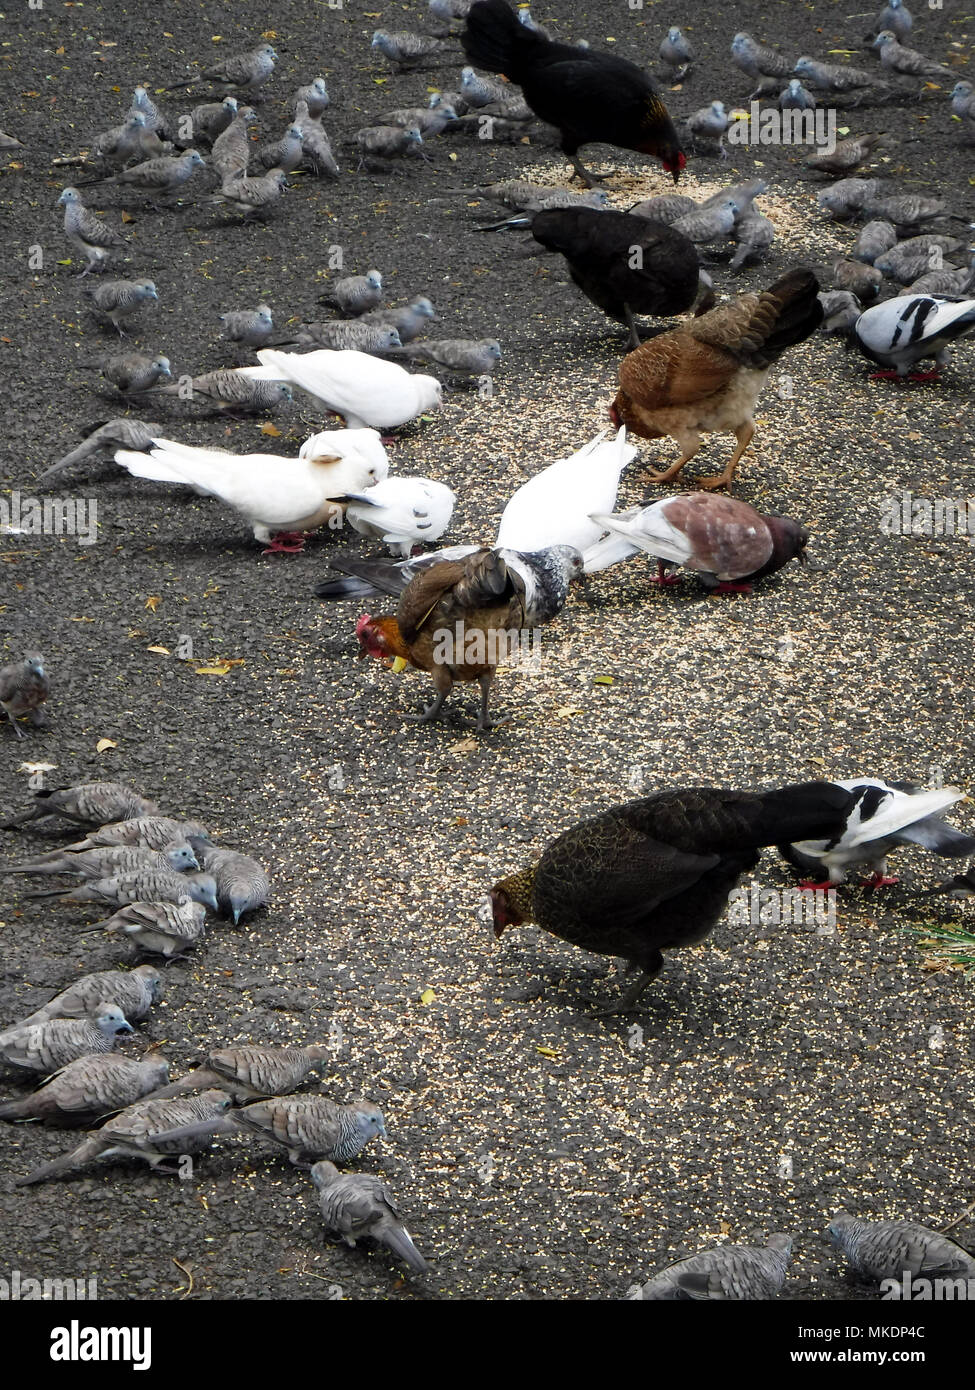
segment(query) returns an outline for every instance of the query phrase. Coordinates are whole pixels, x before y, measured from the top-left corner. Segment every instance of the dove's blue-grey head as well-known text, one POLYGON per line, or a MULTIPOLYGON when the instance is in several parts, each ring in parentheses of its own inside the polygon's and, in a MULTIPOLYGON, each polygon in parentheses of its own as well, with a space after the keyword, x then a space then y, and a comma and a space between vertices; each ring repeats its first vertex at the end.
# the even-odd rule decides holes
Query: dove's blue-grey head
POLYGON ((682 38, 682 30, 678 27, 670 27, 668 30, 668 40, 673 44, 679 43, 682 38))
POLYGON ((215 913, 219 910, 216 879, 211 874, 197 871, 191 871, 185 875, 186 893, 191 900, 200 903, 215 913))
POLYGON ((165 355, 157 355, 152 362, 153 367, 161 377, 170 378, 172 374, 170 361, 165 355))
POLYGON ((796 62, 793 71, 801 76, 808 76, 812 70, 813 60, 807 56, 800 56, 796 62))
POLYGON ((844 1252, 848 1251, 857 1234, 863 1224, 845 1210, 836 1214, 829 1224, 827 1230, 828 1238, 833 1245, 844 1252))
POLYGON ((370 1102, 361 1101, 355 1102, 351 1108, 353 1115, 353 1122, 364 1143, 377 1136, 386 1137, 386 1130, 382 1113, 378 1107, 370 1102))
POLYGON ((188 840, 177 840, 172 842, 165 848, 164 853, 170 867, 176 872, 181 873, 199 869, 200 865, 196 855, 188 840))
POLYGON ((309 1171, 309 1175, 315 1187, 320 1190, 333 1184, 341 1175, 338 1169, 331 1161, 321 1160, 313 1165, 309 1171))
POLYGON ((393 327, 382 331, 379 341, 380 348, 398 348, 403 346, 399 332, 393 327))
POLYGON ((143 279, 135 282, 135 287, 138 298, 145 300, 158 300, 158 294, 157 289, 153 281, 148 279, 143 279))
POLYGON ((380 271, 376 269, 370 269, 365 276, 366 283, 373 289, 377 290, 382 288, 382 276, 380 271))
POLYGON ((77 188, 73 187, 68 187, 63 190, 58 200, 58 205, 76 205, 82 202, 81 196, 77 188))
POLYGON ((154 1004, 159 1003, 163 996, 162 978, 160 972, 153 966, 145 964, 135 968, 133 974, 142 978, 148 988, 150 1000, 154 1004))
POLYGON ((26 667, 36 675, 41 678, 45 677, 44 658, 40 653, 34 652, 25 653, 23 660, 26 667))
POLYGON ((429 299, 425 297, 419 297, 411 301, 410 308, 419 316, 432 319, 436 317, 434 307, 429 299))
POLYGON ((416 125, 407 129, 404 134, 404 138, 410 143, 423 144, 421 131, 416 125))
POLYGON ((97 1028, 107 1037, 113 1037, 122 1033, 131 1033, 135 1031, 118 1007, 108 1002, 103 1002, 94 1008, 92 1017, 97 1028))
POLYGON ((881 50, 890 44, 897 42, 896 35, 890 30, 883 30, 875 38, 871 46, 881 50))

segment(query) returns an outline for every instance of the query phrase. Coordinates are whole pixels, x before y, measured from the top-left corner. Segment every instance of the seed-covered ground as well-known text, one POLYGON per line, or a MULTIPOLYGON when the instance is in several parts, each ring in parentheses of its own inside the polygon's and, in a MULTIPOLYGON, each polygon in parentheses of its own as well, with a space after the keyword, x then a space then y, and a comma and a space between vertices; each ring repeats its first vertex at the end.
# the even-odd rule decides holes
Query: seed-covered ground
MULTIPOLYGON (((660 593, 641 557, 601 575, 544 635, 537 672, 501 672, 493 699, 513 720, 484 739, 470 734, 471 692, 458 692, 441 724, 405 724, 429 693, 424 677, 357 660, 356 604, 321 605, 311 594, 337 549, 376 553, 367 541, 325 531, 298 557, 262 557, 245 524, 218 505, 95 462, 67 474, 57 495, 98 500, 99 538, 0 535, 1 659, 39 647, 54 673, 49 729, 0 732, 4 811, 28 803, 28 763, 50 763, 49 785, 118 777, 267 863, 275 881, 270 910, 236 929, 219 922, 196 954, 165 968, 166 999, 125 1051, 160 1043, 177 1071, 214 1045, 330 1041, 327 1094, 379 1102, 390 1137, 364 1151, 359 1167, 388 1175, 432 1273, 406 1280, 384 1256, 325 1243, 308 1178, 263 1145, 223 1140, 184 1183, 120 1160, 23 1192, 13 1180, 74 1141, 58 1131, 7 1127, 0 1137, 0 1266, 36 1276, 97 1275, 101 1297, 160 1298, 210 1298, 616 1299, 665 1262, 722 1240, 788 1230, 798 1238, 785 1298, 857 1297, 821 1234, 834 1209, 947 1225, 970 1203, 971 991, 958 973, 926 971, 911 925, 960 918, 962 908, 912 906, 906 895, 953 870, 915 852, 897 858, 904 884, 875 898, 842 889, 836 926, 722 923, 702 946, 672 955, 637 1018, 590 1019, 579 994, 617 988, 606 965, 528 927, 496 940, 476 912, 485 890, 573 822, 647 790, 699 783, 752 787, 855 774, 965 783, 970 777, 972 548, 965 536, 889 536, 879 524, 887 497, 970 497, 970 347, 961 346, 941 383, 903 387, 869 380, 867 362, 820 336, 789 353, 773 373, 735 492, 748 503, 800 517, 811 529, 810 566, 792 566, 748 596, 707 597, 692 579, 660 593)), ((360 175, 346 147, 339 182, 296 179, 266 225, 243 225, 201 200, 156 214, 109 187, 91 200, 115 225, 126 202, 136 273, 154 277, 160 302, 137 326, 136 346, 170 355, 176 375, 244 361, 218 340, 218 313, 267 300, 280 324, 316 313, 336 245, 348 272, 382 268, 393 300, 429 294, 441 336, 497 336, 505 352, 490 396, 451 390, 443 412, 402 432, 393 469, 448 481, 460 499, 448 539, 491 542, 504 502, 524 479, 603 429, 626 337, 572 288, 559 261, 514 258, 518 234, 480 234, 475 186, 513 175, 560 183, 568 172, 548 133, 516 145, 440 137, 431 160, 360 175)), ((55 200, 79 171, 53 165, 122 117, 136 82, 158 90, 213 54, 246 47, 268 31, 282 56, 260 113, 262 134, 280 134, 293 88, 322 72, 333 99, 325 124, 337 146, 388 110, 456 85, 462 60, 455 46, 439 66, 396 76, 368 49, 372 29, 416 24, 426 6, 218 3, 7 5, 0 36, 0 125, 26 143, 0 170, 6 272, 0 345, 5 403, 2 504, 78 440, 80 427, 118 413, 84 364, 112 344, 84 308, 55 200)), ((853 64, 873 63, 848 4, 741 3, 682 12, 701 62, 667 101, 676 116, 750 90, 727 50, 741 26, 793 55, 850 49, 853 64)), ((18 1018, 80 974, 127 960, 118 939, 78 933, 99 914, 25 901, 21 880, 7 880, 0 906, 0 1022, 18 1018)), ((721 292, 764 286, 790 264, 825 265, 856 233, 820 219, 801 151, 761 145, 688 166, 691 195, 761 173, 779 238, 767 262, 732 280, 722 259, 713 268, 721 292)), ((972 218, 971 165, 942 88, 839 116, 855 132, 888 132, 878 168, 901 190, 944 194, 957 216, 972 218)), ((647 64, 673 10, 546 0, 536 19, 647 64)), ((304 406, 276 419, 281 437, 162 402, 153 411, 174 438, 288 454, 321 422, 304 406)), ((920 7, 914 44, 967 75, 975 20, 958 6, 920 7)), ((655 164, 594 148, 617 207, 672 187, 655 164)), ((641 470, 677 447, 663 441, 624 474, 621 506, 652 492, 641 470)), ((731 437, 712 437, 685 480, 725 460, 731 437)), ((4 862, 40 847, 53 833, 2 837, 4 862)), ((755 880, 767 889, 793 882, 770 850, 755 880)), ((970 1214, 953 1234, 975 1238, 970 1214)))

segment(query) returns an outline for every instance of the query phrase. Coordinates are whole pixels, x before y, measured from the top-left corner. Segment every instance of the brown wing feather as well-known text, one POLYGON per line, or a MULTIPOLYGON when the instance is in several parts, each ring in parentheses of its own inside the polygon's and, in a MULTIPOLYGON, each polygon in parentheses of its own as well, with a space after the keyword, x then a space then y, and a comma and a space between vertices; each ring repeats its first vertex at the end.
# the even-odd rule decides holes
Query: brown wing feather
MULTIPOLYGON (((692 403, 717 393, 730 382, 741 364, 731 352, 696 340, 684 327, 648 341, 625 358, 620 369, 620 387, 629 397, 647 411, 692 403)), ((709 314, 699 321, 705 322, 709 314)))

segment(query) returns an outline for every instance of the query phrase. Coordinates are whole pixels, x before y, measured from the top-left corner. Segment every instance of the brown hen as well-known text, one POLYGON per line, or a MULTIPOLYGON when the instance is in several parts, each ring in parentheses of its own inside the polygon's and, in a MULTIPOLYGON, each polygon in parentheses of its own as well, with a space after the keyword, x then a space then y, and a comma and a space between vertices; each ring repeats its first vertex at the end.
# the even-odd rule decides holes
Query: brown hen
POLYGON ((824 312, 817 296, 820 285, 809 269, 793 269, 763 292, 745 294, 650 340, 626 356, 620 368, 620 388, 609 412, 613 423, 645 438, 673 437, 681 447, 681 457, 665 471, 649 475, 654 482, 672 482, 702 445, 702 432, 733 432, 739 445, 721 474, 699 480, 697 486, 708 489, 731 486, 737 464, 754 435, 754 409, 771 366, 786 349, 808 338, 820 323, 824 312))

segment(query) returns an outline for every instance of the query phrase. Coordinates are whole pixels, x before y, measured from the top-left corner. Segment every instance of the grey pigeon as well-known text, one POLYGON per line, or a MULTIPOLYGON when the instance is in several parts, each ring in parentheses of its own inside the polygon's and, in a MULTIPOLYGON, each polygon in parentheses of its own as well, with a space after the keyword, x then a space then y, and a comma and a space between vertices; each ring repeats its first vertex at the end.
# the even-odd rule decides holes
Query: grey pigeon
POLYGON ((341 173, 333 152, 329 138, 319 121, 310 116, 306 102, 298 102, 294 124, 300 128, 302 135, 302 147, 305 167, 318 177, 338 178, 341 173))
POLYGON ((328 1048, 319 1044, 302 1047, 282 1047, 245 1045, 240 1047, 217 1049, 207 1054, 204 1064, 181 1078, 163 1087, 153 1098, 164 1098, 210 1088, 222 1089, 230 1095, 235 1105, 258 1099, 267 1099, 292 1093, 328 1057, 328 1048))
POLYGON ((162 195, 175 193, 189 180, 195 169, 205 167, 205 161, 196 149, 190 149, 177 156, 161 156, 142 162, 100 181, 133 188, 141 192, 162 195))
POLYGON ((740 217, 735 228, 736 249, 730 266, 732 273, 740 273, 749 261, 759 257, 773 244, 775 233, 774 227, 770 220, 753 209, 744 216, 740 217))
POLYGON ((349 1247, 354 1247, 359 1239, 370 1238, 385 1246, 412 1269, 422 1273, 427 1267, 427 1263, 417 1249, 401 1220, 391 1192, 383 1180, 375 1176, 358 1172, 343 1174, 329 1161, 320 1161, 311 1166, 310 1177, 317 1190, 320 1213, 327 1232, 342 1239, 349 1247))
POLYGON ((896 230, 890 222, 884 219, 873 219, 865 224, 859 233, 851 255, 853 259, 873 264, 876 258, 896 245, 898 240, 896 230))
POLYGON ((90 365, 100 368, 102 376, 124 396, 135 395, 148 391, 161 381, 170 379, 172 375, 169 359, 164 355, 148 356, 142 353, 130 351, 111 354, 95 360, 90 365))
POLYGON ((27 714, 34 725, 43 725, 47 720, 40 707, 46 702, 50 688, 50 682, 44 664, 43 657, 38 653, 27 653, 21 661, 3 666, 0 670, 0 710, 20 740, 24 737, 17 720, 27 714))
POLYGON ((672 225, 675 230, 680 232, 697 245, 704 244, 730 236, 734 229, 739 208, 732 198, 725 198, 719 203, 707 208, 700 207, 676 220, 672 225))
POLYGON ((653 221, 657 221, 669 226, 686 215, 698 211, 698 205, 693 198, 686 195, 664 194, 639 202, 628 209, 629 213, 653 221))
POLYGON ((434 307, 430 299, 419 295, 404 306, 371 310, 359 317, 358 323, 394 328, 403 344, 409 343, 425 331, 428 325, 436 316, 434 307))
POLYGON ((808 156, 805 161, 806 166, 815 170, 836 176, 850 175, 871 159, 874 148, 886 137, 881 133, 874 133, 859 137, 837 141, 832 151, 818 151, 808 156))
POLYGON ((824 314, 821 327, 823 332, 829 335, 850 333, 853 327, 863 310, 863 306, 852 292, 843 290, 820 292, 818 297, 823 307, 824 314))
POLYGON ((358 1101, 342 1106, 320 1095, 275 1097, 256 1102, 213 1119, 172 1130, 164 1135, 167 1141, 176 1144, 209 1136, 231 1134, 242 1131, 271 1140, 287 1148, 289 1159, 295 1166, 304 1166, 323 1158, 343 1162, 351 1161, 376 1136, 385 1136, 386 1131, 381 1111, 370 1102, 358 1101))
POLYGON ((434 18, 446 21, 466 19, 475 0, 429 0, 428 8, 430 13, 434 18))
POLYGON ((768 185, 763 179, 757 178, 721 189, 700 204, 700 209, 706 209, 721 205, 730 199, 735 203, 736 227, 744 215, 752 211, 754 199, 768 191, 768 185))
POLYGON ((421 64, 427 59, 443 51, 444 45, 440 39, 406 30, 390 31, 383 29, 378 29, 373 33, 370 46, 382 55, 399 71, 415 67, 421 64))
POLYGON ((864 209, 866 203, 880 192, 881 184, 880 179, 863 179, 854 177, 841 180, 817 193, 816 198, 819 209, 835 220, 846 220, 864 209))
POLYGON ((37 891, 24 895, 32 899, 55 897, 68 902, 92 902, 122 906, 133 903, 152 902, 183 904, 188 900, 203 904, 215 912, 218 910, 215 879, 207 873, 194 873, 180 874, 168 869, 144 868, 109 875, 100 879, 87 880, 72 888, 37 891))
POLYGON ((23 143, 0 129, 0 149, 24 149, 23 143))
POLYGON ((60 1069, 38 1089, 23 1098, 0 1103, 0 1120, 10 1122, 35 1120, 54 1127, 67 1128, 90 1124, 138 1101, 166 1082, 169 1072, 169 1063, 161 1057, 150 1055, 137 1062, 121 1055, 94 1054, 80 1057, 60 1069))
POLYGON ((863 205, 864 212, 871 217, 882 217, 893 223, 900 233, 915 231, 928 222, 942 215, 946 207, 944 200, 916 194, 903 194, 868 198, 863 205))
POLYGON ((460 339, 437 339, 410 345, 406 352, 412 359, 441 366, 448 372, 462 375, 491 376, 501 356, 501 347, 495 339, 472 340, 460 339))
POLYGON ((350 317, 378 308, 383 303, 383 289, 381 272, 372 268, 365 275, 349 276, 336 281, 324 295, 320 296, 319 302, 331 304, 343 314, 350 317))
POLYGON ((752 79, 757 80, 762 77, 773 78, 784 78, 792 71, 793 63, 781 54, 756 41, 751 35, 743 30, 734 36, 731 46, 731 56, 736 65, 752 79))
POLYGON ((143 157, 141 140, 144 135, 155 133, 147 131, 145 115, 139 111, 131 111, 122 124, 99 133, 91 142, 90 153, 93 159, 101 161, 114 168, 120 168, 133 159, 143 157))
POLYGON ((17 1180, 16 1186, 30 1186, 80 1167, 100 1156, 122 1156, 144 1159, 154 1170, 177 1174, 180 1169, 164 1166, 167 1158, 195 1153, 206 1147, 206 1140, 195 1141, 190 1138, 175 1144, 158 1138, 161 1133, 176 1126, 203 1123, 223 1113, 230 1104, 230 1098, 218 1090, 190 1098, 173 1100, 142 1100, 113 1116, 99 1129, 94 1131, 74 1150, 40 1166, 23 1178, 17 1180))
POLYGON ((86 879, 98 879, 143 869, 169 870, 180 873, 201 868, 188 841, 183 839, 159 851, 132 845, 98 847, 75 853, 57 851, 24 864, 0 867, 0 873, 73 875, 86 879))
POLYGON ((879 295, 883 281, 882 273, 873 267, 859 262, 840 257, 832 263, 831 270, 832 283, 835 288, 851 292, 865 305, 873 303, 879 295))
POLYGON ((70 243, 78 250, 84 252, 87 259, 86 267, 82 274, 86 275, 96 269, 103 269, 115 251, 127 245, 125 239, 110 226, 92 213, 84 204, 77 188, 70 187, 63 190, 57 204, 64 206, 64 232, 70 243))
POLYGON ((101 1003, 115 1004, 130 1022, 137 1022, 147 1016, 153 1006, 162 999, 162 986, 160 973, 151 965, 141 965, 131 971, 110 970, 85 975, 55 996, 45 1005, 20 1021, 15 1027, 24 1027, 57 1018, 81 1018, 87 1015, 101 1003))
POLYGON ((443 103, 434 108, 405 108, 386 112, 382 119, 385 124, 403 127, 417 127, 424 136, 437 136, 451 123, 458 119, 457 112, 449 104, 443 103))
POLYGON ((445 104, 450 106, 456 113, 458 117, 467 113, 470 109, 469 104, 460 91, 433 91, 428 98, 428 108, 433 109, 445 104))
POLYGON ((468 106, 477 109, 498 102, 503 102, 509 94, 507 86, 494 79, 477 74, 471 66, 462 68, 460 86, 461 95, 468 106))
MULTIPOLYGON (((485 199, 496 202, 516 212, 534 212, 557 206, 574 206, 599 208, 608 206, 608 195, 605 190, 576 191, 563 186, 540 185, 523 179, 515 179, 498 182, 467 191, 476 193, 485 199)), ((688 200, 691 207, 697 206, 692 200, 688 200)))
POLYGON ((131 788, 122 783, 102 781, 75 785, 71 787, 52 790, 43 789, 35 792, 35 804, 31 809, 1 826, 2 829, 12 829, 47 816, 58 816, 77 824, 95 826, 154 814, 159 810, 155 803, 143 797, 131 788))
POLYGON ((89 432, 83 442, 40 474, 35 481, 39 484, 72 465, 93 455, 102 449, 112 452, 117 448, 144 450, 150 447, 153 437, 162 435, 165 431, 162 425, 120 417, 97 426, 89 432))
POLYGON ((201 140, 212 147, 213 143, 231 124, 238 114, 238 101, 232 96, 227 96, 222 101, 200 104, 193 108, 188 117, 188 138, 194 145, 201 140))
MULTIPOLYGON (((452 130, 462 131, 468 128, 481 139, 498 139, 498 131, 509 127, 523 125, 536 119, 535 114, 520 95, 509 92, 501 99, 479 106, 475 111, 464 114, 455 105, 442 99, 432 108, 434 112, 449 109, 452 113, 449 120, 452 130), (485 116, 494 118, 487 128, 484 120, 485 116)), ((524 135, 524 131, 519 131, 519 139, 524 135)), ((467 106, 466 100, 462 105, 467 106)))
POLYGON ((292 338, 285 341, 285 345, 305 346, 310 345, 335 350, 351 350, 384 355, 403 347, 403 343, 395 327, 381 323, 366 323, 359 319, 343 319, 324 322, 316 321, 302 325, 292 338))
POLYGON ((266 872, 256 859, 233 851, 217 847, 207 840, 193 838, 190 842, 198 857, 204 872, 213 876, 216 882, 218 903, 221 910, 237 924, 242 916, 257 910, 267 903, 270 887, 266 872))
POLYGON ((207 908, 201 903, 186 898, 179 902, 157 902, 135 901, 124 906, 111 917, 96 924, 88 931, 103 930, 109 933, 124 935, 142 952, 172 959, 195 947, 204 934, 207 908))
POLYGON ((422 135, 417 127, 378 126, 363 128, 357 131, 354 138, 359 151, 359 170, 371 159, 384 159, 422 148, 422 135))
POLYGON ((253 50, 229 55, 223 60, 204 69, 193 77, 170 85, 166 90, 175 90, 200 83, 253 94, 269 79, 273 72, 278 56, 271 43, 264 43, 253 50))
POLYGON ((731 123, 731 119, 722 101, 714 100, 709 105, 694 112, 687 119, 687 128, 697 143, 705 148, 713 147, 714 151, 725 158, 724 137, 731 123))
POLYGON ((699 1253, 662 1270, 643 1286, 639 1296, 643 1301, 767 1300, 777 1297, 783 1286, 794 1242, 790 1235, 776 1234, 769 1237, 765 1247, 727 1245, 699 1253))
POLYGON ((281 169, 286 174, 290 174, 300 166, 303 158, 303 139, 302 126, 290 123, 281 139, 268 145, 260 147, 256 155, 257 162, 263 170, 281 169))
POLYGON ((11 1067, 17 1067, 47 1075, 82 1056, 111 1051, 120 1034, 134 1031, 118 1007, 106 1001, 97 1003, 83 1018, 56 1018, 40 1023, 14 1027, 0 1033, 0 1061, 11 1067))
POLYGON ((817 105, 815 97, 802 84, 798 78, 791 78, 787 86, 779 95, 778 104, 780 110, 798 110, 803 111, 816 109, 817 105))
POLYGON ((875 268, 905 286, 930 271, 939 271, 945 269, 945 257, 965 246, 964 242, 956 238, 934 234, 924 234, 898 243, 878 256, 874 262, 875 268))
POLYGON ((184 840, 190 835, 205 839, 209 838, 208 832, 199 822, 177 820, 169 817, 153 815, 136 817, 126 820, 108 823, 90 832, 82 839, 64 847, 64 852, 75 852, 102 847, 121 845, 133 845, 155 850, 162 850, 177 840, 184 840))
POLYGON ((892 30, 884 30, 873 40, 872 47, 878 50, 881 64, 885 70, 907 76, 944 78, 954 76, 951 69, 928 58, 917 50, 902 46, 892 30))
POLYGON ((694 59, 694 53, 692 47, 680 28, 675 26, 669 29, 658 51, 661 62, 667 70, 670 81, 680 81, 686 75, 694 59))
POLYGON ((146 128, 150 131, 167 135, 166 120, 150 97, 146 88, 140 85, 134 89, 130 110, 139 112, 144 116, 146 128))
POLYGON ((261 303, 255 309, 230 311, 219 316, 222 324, 224 337, 233 342, 256 348, 264 346, 268 343, 274 328, 272 312, 267 304, 261 303))
POLYGON ((793 70, 800 78, 818 91, 839 94, 854 93, 858 101, 871 88, 878 94, 887 91, 887 87, 875 72, 848 66, 821 62, 808 56, 803 56, 798 59, 793 70))
POLYGON ((887 4, 880 11, 874 20, 870 32, 865 36, 870 41, 880 33, 890 30, 898 40, 903 40, 911 33, 913 20, 904 0, 888 0, 887 4))
POLYGON ((952 297, 969 295, 975 285, 975 257, 970 264, 953 270, 930 271, 922 275, 910 285, 900 289, 900 295, 948 296, 952 297))
POLYGON ((328 107, 330 100, 325 81, 323 77, 317 77, 311 83, 297 89, 292 100, 293 108, 297 109, 298 103, 304 103, 308 117, 319 118, 328 107))
POLYGON ((134 315, 147 304, 158 300, 158 294, 154 282, 146 278, 135 281, 113 279, 98 282, 85 288, 83 292, 91 301, 93 309, 102 320, 113 325, 121 337, 124 333, 121 321, 134 315))
POLYGON ((246 106, 239 109, 236 115, 227 127, 213 142, 210 159, 211 165, 223 183, 247 173, 249 163, 250 147, 248 128, 257 120, 256 113, 251 106, 246 106))
POLYGON ((966 140, 971 140, 975 135, 975 88, 971 82, 962 81, 955 84, 951 93, 951 108, 953 115, 957 117, 962 125, 963 134, 966 140))
POLYGON ((244 213, 244 217, 250 217, 267 211, 281 196, 286 185, 287 175, 283 169, 275 168, 260 177, 239 176, 225 181, 218 192, 210 197, 209 201, 227 204, 244 213))
POLYGON ((912 1279, 933 1278, 975 1280, 975 1257, 943 1234, 913 1222, 897 1220, 866 1221, 858 1219, 847 1212, 839 1212, 830 1223, 828 1231, 830 1242, 845 1254, 854 1273, 871 1280, 900 1279, 907 1273, 912 1279))
POLYGON ((157 389, 153 394, 178 395, 183 399, 190 399, 193 404, 207 405, 221 411, 261 414, 275 411, 293 400, 291 388, 285 383, 257 380, 241 376, 233 369, 219 369, 193 379, 187 383, 178 383, 157 389))

